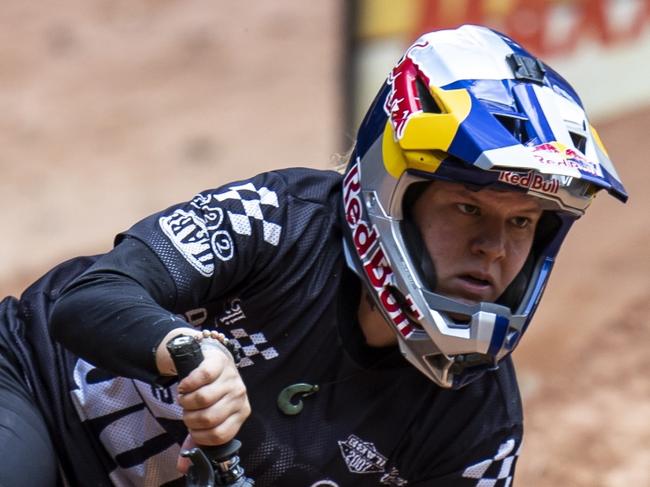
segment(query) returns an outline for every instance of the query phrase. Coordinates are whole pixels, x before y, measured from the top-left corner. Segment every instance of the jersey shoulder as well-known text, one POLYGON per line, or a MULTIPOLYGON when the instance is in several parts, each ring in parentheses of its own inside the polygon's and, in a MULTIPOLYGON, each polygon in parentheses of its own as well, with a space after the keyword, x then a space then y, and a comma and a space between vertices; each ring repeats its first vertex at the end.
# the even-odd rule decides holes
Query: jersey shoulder
POLYGON ((20 298, 23 309, 28 311, 37 308, 47 313, 51 304, 57 299, 66 286, 89 268, 100 256, 97 255, 93 256, 81 256, 70 259, 61 263, 49 270, 24 290, 20 298))
POLYGON ((337 197, 340 191, 342 175, 336 171, 297 167, 272 171, 270 174, 277 177, 277 184, 283 185, 287 192, 295 197, 312 202, 337 206, 338 202, 337 197))
POLYGON ((506 358, 498 369, 487 373, 459 390, 442 389, 432 384, 426 384, 423 376, 420 381, 419 393, 410 400, 417 409, 417 427, 410 428, 406 439, 400 448, 398 466, 406 478, 441 485, 467 486, 476 485, 475 470, 483 465, 497 464, 495 457, 503 460, 508 457, 508 476, 512 477, 523 434, 521 401, 513 366, 510 358, 506 358), (406 463, 401 459, 418 459, 406 463))
POLYGON ((217 188, 201 191, 189 200, 170 207, 139 222, 117 238, 118 243, 125 236, 134 237, 146 244, 159 258, 172 278, 178 292, 178 302, 194 305, 206 296, 213 298, 246 288, 261 288, 266 283, 298 272, 288 264, 304 269, 323 247, 331 248, 337 241, 338 209, 340 205, 341 175, 333 171, 303 168, 289 168, 274 171, 264 172, 250 178, 225 184, 217 188))

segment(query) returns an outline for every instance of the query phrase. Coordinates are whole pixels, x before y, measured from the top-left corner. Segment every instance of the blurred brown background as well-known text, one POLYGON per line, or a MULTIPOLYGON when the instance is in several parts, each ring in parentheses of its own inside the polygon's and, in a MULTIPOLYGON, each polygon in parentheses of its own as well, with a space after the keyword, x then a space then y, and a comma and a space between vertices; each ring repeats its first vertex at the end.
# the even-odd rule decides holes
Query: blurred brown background
MULTIPOLYGON (((344 121, 343 90, 346 2, 335 0, 316 2, 289 0, 228 2, 224 0, 54 0, 44 4, 5 0, 0 6, 0 182, 0 293, 18 295, 27 284, 58 262, 74 256, 109 250, 114 234, 152 212, 193 196, 196 191, 267 169, 293 165, 326 167, 351 137, 344 121)), ((519 468, 517 486, 650 486, 650 357, 650 219, 648 215, 650 170, 644 145, 650 125, 650 99, 639 97, 622 109, 616 98, 623 86, 609 83, 602 92, 607 110, 600 110, 596 124, 632 198, 626 207, 602 194, 576 227, 562 251, 543 304, 516 357, 526 404, 526 436, 519 468)), ((619 72, 621 83, 640 74, 645 58, 619 72)), ((629 51, 620 42, 606 53, 629 51)))
POLYGON ((191 197, 195 192, 269 168, 290 165, 325 166, 339 143, 339 3, 328 1, 306 6, 298 1, 257 2, 141 0, 51 1, 47 6, 12 0, 0 3, 0 191, 3 231, 0 241, 0 292, 17 293, 25 283, 61 259, 110 249, 112 236, 147 214, 191 197))

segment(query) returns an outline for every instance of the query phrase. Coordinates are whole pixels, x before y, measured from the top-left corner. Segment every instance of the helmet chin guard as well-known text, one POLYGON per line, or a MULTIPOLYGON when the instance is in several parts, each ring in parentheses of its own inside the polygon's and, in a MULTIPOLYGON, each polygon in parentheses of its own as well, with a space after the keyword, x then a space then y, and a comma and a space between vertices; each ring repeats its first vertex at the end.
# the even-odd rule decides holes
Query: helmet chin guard
POLYGON ((624 202, 628 196, 595 130, 588 122, 577 94, 563 78, 507 37, 484 27, 464 26, 454 30, 439 31, 422 36, 406 52, 393 69, 362 122, 343 182, 343 204, 346 222, 344 244, 347 263, 362 279, 382 314, 396 334, 401 352, 414 366, 441 387, 459 388, 493 368, 516 348, 537 307, 562 242, 573 222, 583 214, 598 190, 604 189, 624 202), (478 189, 487 187, 525 193, 538 198, 544 211, 529 256, 520 273, 498 301, 468 304, 435 292, 435 263, 421 264, 428 259, 409 227, 410 191, 418 185, 436 180, 456 182, 478 189))

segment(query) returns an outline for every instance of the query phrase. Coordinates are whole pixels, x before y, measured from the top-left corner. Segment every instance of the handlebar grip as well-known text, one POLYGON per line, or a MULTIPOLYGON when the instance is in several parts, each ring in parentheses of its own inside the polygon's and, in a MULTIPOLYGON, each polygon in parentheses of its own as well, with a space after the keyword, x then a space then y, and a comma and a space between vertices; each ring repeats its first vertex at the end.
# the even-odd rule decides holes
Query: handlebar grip
POLYGON ((171 356, 176 368, 179 381, 186 377, 196 368, 200 365, 204 358, 198 341, 193 337, 185 335, 178 335, 167 344, 167 348, 171 356))
MULTIPOLYGON (((238 452, 242 444, 237 439, 233 439, 225 444, 214 446, 202 446, 186 452, 181 452, 181 456, 189 456, 196 468, 192 467, 188 477, 188 485, 196 486, 209 485, 234 486, 253 486, 254 482, 244 476, 244 471, 239 462, 238 452), (193 471, 199 469, 203 471, 193 471)), ((188 376, 194 369, 200 365, 204 358, 201 350, 199 341, 193 337, 186 335, 178 335, 167 343, 167 348, 175 365, 179 381, 188 376)))

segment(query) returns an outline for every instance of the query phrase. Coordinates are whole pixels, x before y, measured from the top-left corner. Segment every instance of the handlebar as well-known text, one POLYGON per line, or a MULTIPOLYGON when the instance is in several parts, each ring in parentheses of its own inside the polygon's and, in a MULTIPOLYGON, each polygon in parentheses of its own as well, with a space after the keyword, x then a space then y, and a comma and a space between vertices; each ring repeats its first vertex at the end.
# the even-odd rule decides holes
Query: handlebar
MULTIPOLYGON (((213 487, 217 486, 236 487, 254 487, 254 481, 246 476, 243 468, 240 464, 238 453, 242 444, 236 439, 232 439, 227 444, 216 446, 198 446, 181 452, 181 456, 189 458, 193 463, 187 475, 187 487, 213 487)), ((168 342, 167 348, 175 365, 179 381, 191 373, 204 359, 198 339, 187 335, 179 335, 168 342)))

